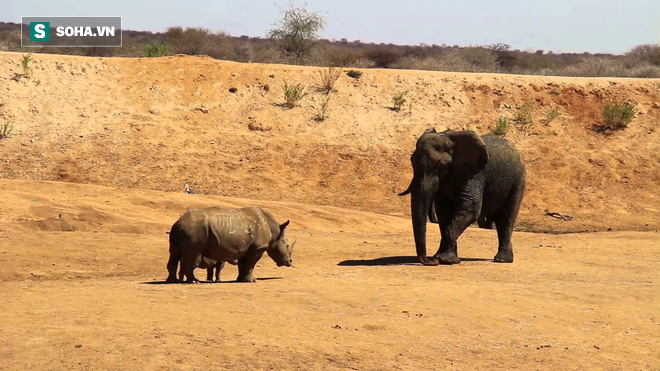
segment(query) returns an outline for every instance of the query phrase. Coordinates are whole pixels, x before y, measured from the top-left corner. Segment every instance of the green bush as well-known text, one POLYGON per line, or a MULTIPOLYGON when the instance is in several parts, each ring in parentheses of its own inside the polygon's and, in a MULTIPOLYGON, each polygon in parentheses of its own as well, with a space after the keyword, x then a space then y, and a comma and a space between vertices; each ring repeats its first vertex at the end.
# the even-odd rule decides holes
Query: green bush
POLYGON ((23 69, 23 75, 28 78, 32 76, 32 69, 31 64, 33 60, 32 54, 25 54, 22 56, 22 60, 21 64, 23 69))
POLYGON ((151 41, 144 46, 144 52, 147 57, 161 57, 165 56, 169 54, 169 47, 165 44, 160 43, 153 41, 151 41))
POLYGON ((235 49, 232 41, 228 35, 222 32, 212 33, 207 29, 203 28, 193 28, 169 27, 166 32, 165 35, 175 54, 200 55, 207 55, 213 58, 220 59, 231 59, 235 57, 235 49))
POLYGON ((497 121, 495 127, 491 130, 493 134, 500 136, 505 136, 508 131, 510 128, 510 124, 507 118, 503 116, 501 116, 497 121))
POLYGON ((392 97, 393 105, 392 110, 396 112, 399 112, 403 106, 407 101, 407 99, 408 91, 403 91, 398 93, 397 93, 392 97))
POLYGON ((340 76, 344 68, 338 67, 327 67, 327 68, 320 70, 319 73, 321 79, 321 83, 322 89, 328 95, 333 89, 336 82, 340 76))
POLYGON ((304 98, 307 94, 305 91, 305 87, 302 83, 298 83, 293 85, 289 85, 285 79, 283 88, 284 92, 285 103, 284 105, 289 108, 294 108, 298 102, 304 98))
POLYGON ((533 125, 533 116, 536 105, 535 101, 531 100, 528 100, 519 107, 518 108, 514 115, 514 120, 518 125, 521 131, 524 131, 529 128, 533 125))
POLYGON ((625 129, 632 120, 637 112, 636 107, 630 103, 622 101, 618 101, 614 102, 607 102, 604 107, 602 113, 603 123, 597 128, 600 131, 609 131, 625 129))
POLYGON ((327 96, 326 94, 320 104, 319 111, 315 121, 322 122, 327 118, 327 110, 329 106, 329 102, 331 97, 332 96, 328 94, 327 96))
POLYGON ((6 138, 10 135, 14 128, 14 124, 13 126, 14 120, 15 120, 13 116, 9 116, 11 117, 6 118, 2 124, 0 124, 0 139, 2 139, 6 138))
POLYGON ((550 124, 555 118, 559 116, 559 112, 557 108, 555 107, 551 107, 553 108, 548 109, 544 117, 543 122, 546 126, 550 124))
POLYGON ((354 66, 360 59, 364 58, 363 52, 359 50, 355 50, 351 48, 343 47, 326 47, 320 54, 320 64, 322 65, 338 67, 345 67, 354 66))

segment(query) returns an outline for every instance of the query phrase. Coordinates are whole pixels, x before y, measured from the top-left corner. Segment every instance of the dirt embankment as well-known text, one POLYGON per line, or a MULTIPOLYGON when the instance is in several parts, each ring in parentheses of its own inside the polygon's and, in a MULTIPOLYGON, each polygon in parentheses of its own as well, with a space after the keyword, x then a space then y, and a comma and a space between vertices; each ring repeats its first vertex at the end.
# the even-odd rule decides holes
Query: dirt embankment
POLYGON ((258 199, 330 205, 403 216, 408 214, 408 200, 395 196, 409 184, 411 171, 408 158, 417 137, 426 127, 468 129, 486 134, 500 115, 513 116, 516 106, 531 98, 537 102, 534 125, 526 131, 513 127, 506 136, 521 150, 528 167, 529 181, 518 228, 537 231, 652 230, 660 229, 660 130, 655 129, 660 118, 660 80, 586 79, 387 70, 365 70, 359 81, 342 74, 334 89, 325 122, 314 121, 323 95, 315 89, 319 84, 318 68, 225 62, 203 57, 178 56, 154 59, 95 58, 35 54, 32 78, 11 79, 22 71, 19 53, 0 53, 0 116, 15 116, 15 129, 11 138, 0 140, 0 177, 8 179, 51 180, 178 192, 186 181, 199 193, 258 199), (606 137, 590 129, 599 119, 605 99, 626 99, 636 102, 640 112, 626 130, 606 137), (283 80, 306 83, 309 93, 295 109, 281 107, 283 80), (409 90, 414 102, 397 113, 389 109, 394 93, 409 90), (558 107, 560 116, 546 126, 540 120, 550 107, 558 107), (543 215, 545 209, 574 216, 572 221, 561 221, 543 215))

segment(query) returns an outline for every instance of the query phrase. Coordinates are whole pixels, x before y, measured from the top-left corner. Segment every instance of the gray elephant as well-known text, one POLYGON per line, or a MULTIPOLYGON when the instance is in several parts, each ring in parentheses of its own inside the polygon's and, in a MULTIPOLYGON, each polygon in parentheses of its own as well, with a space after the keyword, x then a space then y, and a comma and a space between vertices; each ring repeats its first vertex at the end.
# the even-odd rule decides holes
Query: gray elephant
POLYGON ((456 131, 448 130, 439 133, 434 129, 427 129, 417 141, 415 150, 411 157, 414 175, 409 187, 398 196, 411 195, 411 213, 417 256, 423 265, 454 264, 461 263, 457 253, 457 239, 468 226, 477 220, 481 228, 496 227, 499 241, 498 251, 494 258, 495 262, 513 262, 514 257, 511 242, 512 231, 519 211, 526 183, 526 172, 524 163, 517 150, 505 140, 492 134, 478 136, 474 131, 456 131), (440 247, 433 258, 426 257, 426 237, 427 215, 431 222, 439 224, 441 235, 440 247))
POLYGON ((170 256, 167 264, 168 274, 167 282, 179 282, 175 274, 180 261, 182 278, 184 274, 187 282, 199 282, 194 275, 194 268, 203 266, 214 266, 219 262, 233 262, 237 260, 239 272, 237 282, 257 282, 253 276, 253 269, 265 251, 273 259, 278 266, 292 266, 291 256, 295 242, 289 246, 285 237, 285 229, 290 224, 288 220, 280 226, 270 212, 258 207, 246 207, 238 209, 227 209, 214 207, 201 210, 190 210, 183 214, 172 226, 169 237, 170 246, 169 248, 170 256))

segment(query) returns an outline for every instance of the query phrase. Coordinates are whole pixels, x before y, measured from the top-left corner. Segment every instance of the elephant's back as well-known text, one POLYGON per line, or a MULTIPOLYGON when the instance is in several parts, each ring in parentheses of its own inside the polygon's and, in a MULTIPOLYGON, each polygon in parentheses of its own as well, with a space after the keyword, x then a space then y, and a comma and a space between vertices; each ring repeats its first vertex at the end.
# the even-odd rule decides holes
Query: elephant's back
POLYGON ((481 137, 486 146, 489 158, 487 163, 486 170, 490 175, 499 176, 504 175, 518 179, 524 179, 525 175, 525 166, 522 157, 516 148, 508 141, 494 134, 486 134, 481 137))
POLYGON ((526 171, 522 158, 517 150, 507 141, 494 135, 486 135, 482 137, 486 145, 489 158, 484 173, 484 184, 482 212, 488 213, 501 207, 509 195, 514 194, 519 194, 524 190, 526 181, 526 171))

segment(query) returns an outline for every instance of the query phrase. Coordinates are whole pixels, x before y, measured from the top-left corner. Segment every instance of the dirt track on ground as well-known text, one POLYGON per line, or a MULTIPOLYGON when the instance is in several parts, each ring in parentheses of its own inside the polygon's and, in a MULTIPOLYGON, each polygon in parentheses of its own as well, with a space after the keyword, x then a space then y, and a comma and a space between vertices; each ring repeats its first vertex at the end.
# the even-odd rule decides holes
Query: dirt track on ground
MULTIPOLYGON (((660 285, 655 271, 660 261, 660 133, 655 128, 660 117, 659 80, 545 78, 518 76, 367 70, 358 82, 343 76, 336 85, 328 120, 320 124, 313 120, 320 94, 313 90, 300 107, 288 111, 280 107, 282 78, 312 84, 319 79, 315 68, 227 63, 206 58, 176 57, 149 60, 36 55, 33 77, 16 82, 10 78, 20 71, 20 54, 0 52, 0 120, 13 114, 16 127, 12 137, 0 140, 0 191, 0 293, 0 369, 209 369, 214 368, 269 369, 657 369, 660 364, 660 285), (395 197, 411 179, 408 157, 416 137, 427 125, 487 131, 499 114, 511 115, 516 105, 530 97, 538 102, 537 124, 525 133, 514 127, 507 136, 524 154, 530 180, 514 241, 515 263, 502 265, 490 262, 496 251, 496 232, 469 228, 459 241, 460 266, 424 268, 416 263, 406 199, 395 197), (291 219, 291 236, 298 238, 293 268, 278 268, 265 256, 256 269, 257 284, 230 284, 238 272, 228 265, 219 284, 164 285, 168 229, 185 209, 214 205, 234 206, 261 204, 282 219, 291 219), (606 98, 634 99, 641 111, 627 130, 608 137, 590 131, 606 98), (396 113, 388 109, 392 92, 410 88, 416 99, 411 113, 396 113), (562 115, 547 127, 539 122, 544 109, 556 105, 562 115), (545 209, 574 216, 570 222, 544 216, 545 209), (200 195, 181 193, 186 180, 200 195)), ((438 233, 429 227, 429 249, 438 244, 438 233)))

